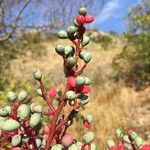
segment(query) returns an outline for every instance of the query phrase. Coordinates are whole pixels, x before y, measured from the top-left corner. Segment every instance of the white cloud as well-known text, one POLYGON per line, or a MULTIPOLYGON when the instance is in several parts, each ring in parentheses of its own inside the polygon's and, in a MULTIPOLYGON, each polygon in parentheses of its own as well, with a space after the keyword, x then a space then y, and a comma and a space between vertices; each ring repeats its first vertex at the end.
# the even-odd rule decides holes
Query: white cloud
POLYGON ((104 6, 104 7, 100 13, 101 14, 98 14, 95 18, 95 23, 93 24, 94 26, 102 23, 108 19, 112 17, 116 17, 114 16, 119 14, 117 14, 117 10, 121 7, 122 4, 120 0, 109 0, 109 2, 107 2, 104 6))

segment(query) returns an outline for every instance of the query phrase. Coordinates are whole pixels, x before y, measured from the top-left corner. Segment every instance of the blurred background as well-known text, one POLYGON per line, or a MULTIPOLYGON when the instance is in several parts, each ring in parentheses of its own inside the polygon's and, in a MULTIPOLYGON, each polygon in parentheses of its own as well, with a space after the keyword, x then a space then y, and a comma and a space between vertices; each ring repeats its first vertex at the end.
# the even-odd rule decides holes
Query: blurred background
MULTIPOLYGON (((65 28, 72 23, 81 5, 87 6, 89 13, 95 17, 95 22, 88 26, 87 35, 91 37, 91 42, 86 48, 92 53, 93 58, 86 69, 84 74, 92 80, 92 88, 90 96, 90 103, 81 110, 82 115, 89 113, 93 114, 95 117, 93 129, 96 135, 96 142, 99 150, 106 149, 105 140, 109 137, 115 138, 114 133, 116 128, 121 127, 125 129, 132 128, 142 136, 146 143, 150 142, 150 0, 0 0, 0 105, 1 107, 7 104, 7 100, 6 96, 8 91, 12 90, 18 92, 22 89, 29 90, 31 101, 35 101, 43 104, 42 100, 37 96, 35 91, 38 86, 32 76, 33 68, 39 68, 43 71, 45 85, 47 89, 51 86, 55 86, 59 89, 63 89, 65 80, 63 72, 62 60, 55 52, 55 46, 60 43, 67 44, 72 44, 67 40, 59 40, 56 35, 57 31, 65 28)), ((70 130, 78 140, 83 133, 83 129, 81 122, 77 121, 70 130)), ((80 120, 81 114, 76 119, 80 120)))

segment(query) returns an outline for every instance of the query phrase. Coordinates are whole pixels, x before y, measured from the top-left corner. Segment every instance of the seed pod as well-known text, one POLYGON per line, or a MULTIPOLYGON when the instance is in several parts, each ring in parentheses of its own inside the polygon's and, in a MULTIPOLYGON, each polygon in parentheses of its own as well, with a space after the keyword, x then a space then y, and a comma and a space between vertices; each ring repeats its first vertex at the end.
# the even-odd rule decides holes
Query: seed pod
POLYGON ((42 106, 40 105, 35 104, 35 106, 34 104, 31 108, 31 111, 35 113, 35 112, 40 113, 42 112, 42 106))
POLYGON ((21 104, 18 108, 17 110, 17 114, 20 119, 24 119, 30 115, 30 107, 29 106, 25 104, 21 104))
POLYGON ((77 86, 82 86, 85 82, 85 78, 83 76, 79 76, 76 78, 76 82, 77 86))
POLYGON ((91 15, 87 15, 85 18, 85 22, 88 23, 92 23, 94 21, 94 17, 91 15))
POLYGON ((42 142, 41 143, 41 139, 37 138, 36 141, 37 148, 39 148, 40 147, 42 142))
POLYGON ((70 66, 74 66, 76 62, 75 58, 73 57, 69 57, 67 58, 67 62, 70 66))
POLYGON ((72 25, 73 26, 71 26, 67 28, 67 32, 68 36, 72 35, 76 32, 77 28, 76 27, 72 25))
POLYGON ((68 100, 74 100, 76 97, 76 93, 75 92, 70 90, 71 91, 67 91, 65 95, 68 100))
POLYGON ((6 109, 8 111, 9 115, 11 114, 12 110, 11 106, 5 106, 4 109, 6 109))
POLYGON ((59 38, 64 39, 68 37, 67 34, 67 32, 63 30, 62 30, 57 33, 57 34, 59 38))
POLYGON ((22 141, 26 143, 29 141, 29 136, 26 135, 28 134, 24 134, 22 137, 22 141))
POLYGON ((89 114, 85 117, 85 121, 86 120, 90 123, 94 122, 93 121, 93 115, 89 114))
POLYGON ((33 73, 34 78, 39 81, 41 80, 42 76, 42 74, 40 70, 35 70, 33 73))
POLYGON ((85 17, 83 15, 79 15, 76 17, 76 21, 80 26, 84 24, 85 22, 85 17))
POLYGON ((86 52, 83 56, 83 59, 85 63, 91 62, 90 61, 92 57, 91 53, 90 52, 86 52))
POLYGON ((130 144, 131 143, 129 139, 128 135, 123 135, 122 138, 123 141, 130 144))
POLYGON ((61 144, 57 144, 52 146, 51 150, 63 150, 63 148, 61 144))
POLYGON ((83 36, 82 40, 81 41, 82 46, 86 46, 88 43, 89 45, 90 39, 88 36, 83 36))
POLYGON ((74 55, 74 48, 72 46, 68 45, 66 46, 65 47, 65 52, 66 56, 73 55, 74 55))
POLYGON ((70 76, 69 78, 68 76, 67 82, 69 87, 71 88, 75 88, 76 86, 76 82, 75 78, 70 76))
POLYGON ((12 119, 7 119, 9 120, 4 121, 2 129, 6 131, 10 132, 19 128, 20 125, 18 121, 17 123, 17 121, 12 119))
POLYGON ((137 147, 139 147, 143 145, 143 141, 141 137, 139 136, 137 136, 134 141, 137 147))
POLYGON ((51 98, 55 98, 57 94, 57 92, 56 88, 53 87, 49 89, 49 97, 51 98))
POLYGON ((82 6, 81 6, 79 10, 79 14, 85 16, 87 12, 87 11, 86 7, 82 6))
POLYGON ((113 140, 112 139, 108 139, 106 142, 106 143, 108 147, 109 148, 115 146, 115 144, 113 140))
POLYGON ((86 77, 84 77, 85 81, 86 86, 87 85, 90 85, 91 83, 90 79, 86 77))
POLYGON ((69 147, 73 142, 73 140, 74 140, 72 135, 68 134, 65 134, 62 139, 62 143, 65 147, 69 147))
POLYGON ((8 110, 4 109, 6 108, 1 108, 0 111, 0 116, 3 117, 7 116, 9 114, 8 110))
POLYGON ((8 92, 7 96, 8 100, 12 101, 11 102, 15 101, 17 97, 15 93, 11 91, 9 92, 8 92))
POLYGON ((94 139, 95 136, 93 132, 90 131, 86 133, 83 135, 83 141, 87 144, 91 143, 94 139))
POLYGON ((64 53, 65 48, 64 45, 59 44, 59 45, 56 46, 55 50, 59 55, 63 55, 64 53))
POLYGON ((38 95, 42 97, 42 92, 40 88, 39 87, 36 91, 38 95))
POLYGON ((21 142, 21 136, 20 135, 16 135, 12 137, 11 144, 12 146, 16 146, 20 144, 21 142))
POLYGON ((117 130, 116 128, 116 136, 120 139, 123 137, 124 133, 123 134, 123 129, 122 128, 118 128, 117 130))
POLYGON ((28 95, 27 91, 21 91, 18 96, 18 100, 21 102, 25 100, 28 96, 28 95))
POLYGON ((31 127, 35 127, 36 126, 40 123, 41 119, 41 114, 39 113, 33 113, 35 114, 31 115, 29 123, 31 127))

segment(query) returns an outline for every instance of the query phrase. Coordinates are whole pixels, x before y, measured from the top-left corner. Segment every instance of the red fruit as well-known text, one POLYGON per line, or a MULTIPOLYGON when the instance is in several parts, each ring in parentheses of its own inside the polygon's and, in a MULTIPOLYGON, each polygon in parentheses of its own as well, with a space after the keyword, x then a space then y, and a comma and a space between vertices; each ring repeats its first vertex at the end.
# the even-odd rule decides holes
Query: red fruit
POLYGON ((150 144, 147 144, 143 145, 141 149, 139 150, 150 150, 150 144))
POLYGON ((50 126, 47 125, 47 127, 46 125, 44 129, 46 134, 49 134, 50 132, 50 126))
POLYGON ((85 17, 81 15, 79 15, 76 17, 76 21, 79 25, 83 25, 85 22, 85 17))
POLYGON ((70 78, 69 76, 67 82, 69 87, 71 88, 75 88, 76 86, 76 82, 75 78, 70 76, 70 78))
POLYGON ((67 147, 68 147, 72 144, 74 139, 73 140, 73 136, 69 134, 65 134, 62 139, 62 144, 67 147))
POLYGON ((83 85, 83 86, 79 88, 79 92, 83 94, 86 94, 90 92, 90 86, 88 85, 83 85))
POLYGON ((124 150, 125 148, 124 149, 124 145, 123 141, 119 140, 118 145, 118 150, 124 150))
POLYGON ((110 150, 118 150, 117 146, 113 146, 108 149, 110 150))
POLYGON ((55 97, 57 94, 57 90, 53 87, 49 89, 49 97, 51 98, 55 98, 55 97))
POLYGON ((85 17, 85 21, 86 23, 90 23, 94 21, 94 17, 90 15, 89 15, 85 17))
POLYGON ((91 129, 92 126, 91 123, 90 124, 87 120, 83 120, 83 123, 84 127, 89 128, 87 129, 91 129))
POLYGON ((13 147, 15 148, 11 148, 11 150, 21 150, 21 148, 19 147, 13 147))

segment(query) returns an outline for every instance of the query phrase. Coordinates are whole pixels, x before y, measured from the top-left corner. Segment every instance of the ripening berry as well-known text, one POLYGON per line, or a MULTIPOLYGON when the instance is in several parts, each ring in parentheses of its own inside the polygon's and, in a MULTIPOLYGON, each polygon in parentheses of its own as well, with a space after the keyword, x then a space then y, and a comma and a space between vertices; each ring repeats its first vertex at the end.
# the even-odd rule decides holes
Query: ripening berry
POLYGON ((88 36, 83 36, 82 41, 81 42, 82 46, 86 46, 88 43, 89 45, 90 39, 88 36))
POLYGON ((136 136, 136 139, 135 137, 134 141, 137 147, 139 147, 143 145, 143 141, 141 137, 140 136, 136 136))
POLYGON ((42 143, 40 138, 37 138, 36 141, 37 148, 39 148, 41 146, 41 142, 42 143))
POLYGON ((39 81, 41 80, 42 76, 42 74, 40 70, 35 70, 33 73, 34 78, 39 81))
POLYGON ((9 114, 8 110, 4 109, 6 108, 1 108, 0 111, 0 116, 3 117, 7 116, 9 114))
POLYGON ((123 135, 122 138, 123 141, 130 144, 131 142, 128 136, 129 135, 123 135))
POLYGON ((45 138, 42 140, 41 147, 44 148, 46 144, 46 140, 45 138))
POLYGON ((108 139, 106 142, 106 143, 108 147, 109 148, 115 146, 115 144, 113 140, 112 139, 108 139))
POLYGON ((87 15, 85 18, 85 22, 88 23, 92 23, 94 21, 94 17, 91 15, 87 15))
POLYGON ((141 149, 139 150, 150 150, 150 144, 147 144, 143 145, 141 149))
POLYGON ((68 134, 65 134, 62 139, 62 143, 65 147, 69 147, 73 142, 74 139, 72 135, 68 134))
POLYGON ((49 97, 51 98, 55 98, 57 94, 57 92, 56 88, 53 87, 49 89, 49 97))
POLYGON ((28 95, 27 91, 21 91, 18 96, 18 99, 20 102, 25 100, 28 96, 28 95))
POLYGON ((19 135, 15 135, 12 137, 11 144, 12 146, 16 146, 20 144, 21 142, 21 136, 19 135))
POLYGON ((25 104, 21 104, 18 108, 17 110, 17 114, 20 119, 23 119, 30 115, 30 107, 29 106, 25 104))
POLYGON ((91 129, 92 126, 91 123, 90 124, 87 120, 83 120, 83 123, 84 127, 89 128, 87 129, 91 129))
POLYGON ((29 123, 31 127, 35 127, 36 126, 40 123, 41 119, 41 114, 39 113, 33 113, 35 114, 31 115, 29 123))
POLYGON ((83 141, 87 144, 91 143, 94 139, 95 136, 93 132, 91 131, 88 132, 84 134, 82 140, 83 138, 83 141))
POLYGON ((82 94, 77 97, 80 99, 80 103, 82 106, 87 104, 89 101, 88 96, 83 94, 82 94))
POLYGON ((74 57, 68 57, 67 60, 68 65, 73 66, 75 65, 76 61, 74 57))
POLYGON ((117 130, 116 128, 116 135, 119 139, 122 138, 124 133, 123 134, 123 129, 122 128, 118 128, 117 130))
POLYGON ((9 115, 11 114, 12 110, 11 106, 6 106, 3 108, 7 110, 9 115))
POLYGON ((4 121, 2 129, 6 131, 10 132, 19 128, 20 125, 18 121, 17 123, 17 121, 12 119, 7 119, 9 120, 4 121))
POLYGON ((74 100, 76 97, 76 93, 75 92, 70 90, 71 91, 67 91, 65 95, 66 97, 66 99, 70 100, 74 100))
POLYGON ((73 46, 68 45, 66 46, 65 47, 65 53, 67 56, 72 55, 70 56, 74 55, 74 51, 75 51, 73 46))
POLYGON ((19 147, 15 147, 11 148, 11 150, 21 150, 21 148, 19 147))
POLYGON ((86 94, 90 92, 90 86, 86 85, 82 85, 84 86, 79 87, 79 92, 83 94, 86 94))
POLYGON ((82 6, 81 6, 79 10, 79 14, 85 16, 87 12, 87 11, 86 7, 82 6))
POLYGON ((94 118, 93 119, 93 115, 89 114, 84 118, 90 123, 92 123, 94 118))
POLYGON ((68 37, 67 34, 67 32, 63 30, 62 30, 57 33, 57 34, 59 38, 64 39, 68 37))
POLYGON ((83 56, 83 59, 85 63, 91 62, 90 61, 92 57, 91 53, 90 52, 86 52, 83 56))
POLYGON ((16 100, 17 97, 15 93, 11 91, 9 92, 8 92, 7 97, 11 102, 12 100, 12 102, 16 100))
POLYGON ((63 148, 61 144, 55 144, 57 145, 53 145, 51 149, 52 150, 62 150, 63 148))
POLYGON ((58 44, 55 48, 55 50, 59 55, 63 55, 64 53, 65 48, 64 45, 59 44, 59 46, 58 44))
POLYGON ((77 86, 82 86, 85 82, 85 78, 83 76, 79 76, 76 78, 76 82, 77 86))
POLYGON ((77 28, 76 27, 72 25, 73 26, 69 26, 67 29, 67 34, 69 35, 73 35, 77 30, 77 28))
POLYGON ((69 78, 68 76, 67 83, 70 89, 71 88, 75 88, 76 86, 76 79, 75 78, 70 76, 69 78))
POLYGON ((113 146, 108 149, 110 150, 118 150, 117 146, 113 146))
POLYGON ((83 15, 79 15, 76 17, 76 21, 79 25, 83 25, 85 22, 85 17, 83 15))

